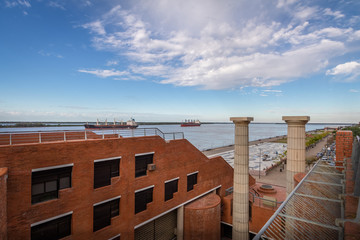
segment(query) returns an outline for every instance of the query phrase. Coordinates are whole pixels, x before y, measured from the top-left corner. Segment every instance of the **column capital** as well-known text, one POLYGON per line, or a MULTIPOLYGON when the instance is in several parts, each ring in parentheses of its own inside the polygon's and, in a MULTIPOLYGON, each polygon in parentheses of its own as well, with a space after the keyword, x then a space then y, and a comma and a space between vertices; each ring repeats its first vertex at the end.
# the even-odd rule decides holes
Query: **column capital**
POLYGON ((284 116, 283 115, 282 120, 289 124, 304 124, 304 125, 310 120, 310 116, 284 116))
POLYGON ((253 117, 232 117, 231 116, 230 121, 232 121, 236 124, 245 124, 243 123, 249 124, 252 120, 253 122, 253 117))

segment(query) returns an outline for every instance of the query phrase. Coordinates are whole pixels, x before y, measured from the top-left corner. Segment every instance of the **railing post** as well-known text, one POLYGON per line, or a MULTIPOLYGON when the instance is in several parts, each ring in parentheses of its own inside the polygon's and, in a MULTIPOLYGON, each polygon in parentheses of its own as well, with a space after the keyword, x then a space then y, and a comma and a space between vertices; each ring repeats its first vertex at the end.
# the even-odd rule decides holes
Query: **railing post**
POLYGON ((104 139, 104 129, 102 132, 102 139, 104 139))
POLYGON ((66 141, 66 132, 64 130, 64 141, 66 141))
POLYGON ((9 140, 11 146, 12 144, 12 134, 10 132, 9 140))
POLYGON ((41 143, 41 133, 39 131, 39 143, 41 143))
POLYGON ((87 140, 87 131, 85 129, 85 140, 87 140))

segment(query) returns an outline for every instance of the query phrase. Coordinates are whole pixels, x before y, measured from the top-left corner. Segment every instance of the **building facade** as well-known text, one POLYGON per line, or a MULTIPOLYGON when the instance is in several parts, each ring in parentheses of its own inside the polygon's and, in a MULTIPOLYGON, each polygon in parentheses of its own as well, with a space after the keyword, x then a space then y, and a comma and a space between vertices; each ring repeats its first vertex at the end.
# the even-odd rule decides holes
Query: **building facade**
MULTIPOLYGON (((32 143, 18 138, 16 145, 12 136, 1 136, 9 143, 0 145, 0 239, 154 239, 170 239, 174 237, 188 239, 195 230, 187 225, 194 217, 199 209, 207 214, 205 226, 212 226, 214 219, 220 219, 220 205, 218 200, 226 196, 226 190, 233 186, 233 169, 220 157, 208 158, 185 139, 166 141, 159 136, 148 136, 124 138, 114 135, 89 139, 90 134, 84 139, 77 139, 73 133, 64 141, 60 132, 52 135, 51 139, 56 139, 57 134, 61 140, 51 141, 43 137, 40 142, 36 135, 24 136, 28 139, 36 138, 32 143), (207 199, 212 199, 210 204, 203 204, 207 199)), ((220 229, 212 233, 210 227, 207 232, 216 239, 220 238, 220 229)))

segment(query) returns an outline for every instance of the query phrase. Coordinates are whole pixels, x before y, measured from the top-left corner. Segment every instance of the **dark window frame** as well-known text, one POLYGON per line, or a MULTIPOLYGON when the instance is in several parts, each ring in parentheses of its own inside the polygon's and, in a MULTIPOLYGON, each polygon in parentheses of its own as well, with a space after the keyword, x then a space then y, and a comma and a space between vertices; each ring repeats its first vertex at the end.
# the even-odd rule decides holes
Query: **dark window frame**
POLYGON ((115 158, 100 160, 95 160, 94 163, 94 189, 100 188, 102 187, 111 185, 111 178, 115 177, 120 176, 120 165, 121 157, 115 157, 115 158))
POLYGON ((173 194, 177 192, 178 192, 178 184, 179 178, 178 178, 170 180, 166 181, 165 180, 164 189, 165 187, 164 194, 165 192, 164 200, 167 201, 173 198, 173 194))
POLYGON ((150 186, 145 189, 142 189, 135 191, 135 214, 139 213, 146 210, 147 208, 147 204, 153 201, 153 192, 154 186, 150 186))
POLYGON ((101 229, 111 225, 111 219, 117 216, 119 216, 120 212, 120 196, 113 199, 108 200, 93 205, 93 232, 95 232, 101 229))
POLYGON ((72 211, 70 214, 66 214, 63 216, 56 217, 53 219, 46 220, 39 224, 34 223, 37 225, 32 224, 31 229, 31 239, 34 240, 40 240, 44 239, 55 240, 63 238, 71 235, 72 217, 72 211))
POLYGON ((31 203, 34 204, 58 198, 58 194, 59 190, 72 187, 72 171, 73 165, 62 165, 64 166, 59 166, 48 168, 43 169, 45 170, 39 169, 35 169, 32 171, 31 188, 31 203))
POLYGON ((187 190, 188 192, 194 189, 194 185, 196 185, 197 184, 198 172, 193 172, 195 173, 191 173, 187 175, 187 190))
POLYGON ((135 178, 148 175, 147 174, 147 166, 148 164, 152 164, 154 159, 154 152, 150 152, 152 153, 136 154, 135 157, 135 178))

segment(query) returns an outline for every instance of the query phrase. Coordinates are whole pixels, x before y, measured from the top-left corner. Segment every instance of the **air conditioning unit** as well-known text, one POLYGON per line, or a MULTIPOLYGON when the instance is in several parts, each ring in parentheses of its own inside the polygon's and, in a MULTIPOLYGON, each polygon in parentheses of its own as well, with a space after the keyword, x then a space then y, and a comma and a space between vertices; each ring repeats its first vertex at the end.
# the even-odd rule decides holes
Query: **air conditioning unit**
POLYGON ((156 165, 154 164, 148 164, 147 166, 147 170, 152 171, 156 170, 156 165))

